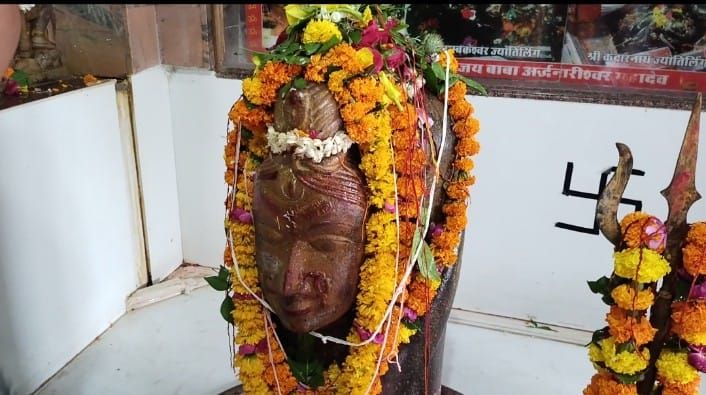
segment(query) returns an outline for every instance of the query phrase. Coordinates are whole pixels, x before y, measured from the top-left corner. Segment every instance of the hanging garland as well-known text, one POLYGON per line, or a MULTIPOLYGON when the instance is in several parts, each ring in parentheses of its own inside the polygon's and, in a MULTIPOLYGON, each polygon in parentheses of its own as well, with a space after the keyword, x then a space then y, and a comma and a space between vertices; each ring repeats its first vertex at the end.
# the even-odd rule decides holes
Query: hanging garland
MULTIPOLYGON (((348 5, 308 6, 290 5, 286 7, 289 24, 287 39, 267 54, 259 54, 253 59, 257 67, 253 76, 243 81, 243 95, 228 112, 231 125, 225 149, 227 194, 225 228, 228 240, 224 254, 225 266, 219 276, 210 278, 211 285, 227 293, 220 312, 238 328, 234 341, 238 347, 234 362, 246 393, 261 394, 319 393, 376 394, 382 391, 380 379, 394 362, 400 346, 418 332, 420 319, 426 313, 441 282, 441 274, 456 263, 461 234, 465 228, 469 188, 474 182, 472 157, 480 149, 475 137, 480 125, 473 115, 473 107, 465 100, 468 84, 478 90, 483 88, 457 74, 458 64, 451 51, 443 51, 441 41, 433 35, 420 44, 400 34, 405 25, 379 11, 375 20, 371 8, 348 5), (268 128, 273 122, 273 104, 292 88, 302 89, 311 83, 326 83, 338 103, 347 136, 360 149, 362 170, 369 192, 370 214, 365 225, 366 238, 364 262, 361 266, 354 322, 346 341, 354 345, 340 367, 336 362, 323 369, 322 377, 302 377, 298 364, 285 356, 260 291, 255 254, 255 235, 252 215, 253 175, 270 150, 285 147, 271 129, 268 149, 268 128), (427 159, 431 125, 424 103, 423 90, 425 86, 446 100, 457 142, 453 163, 454 175, 445 185, 446 199, 442 209, 445 217, 441 225, 428 224, 428 203, 422 202, 429 191, 425 181, 426 173, 439 158, 427 159), (430 244, 423 236, 428 228, 430 244)), ((327 154, 312 149, 317 132, 293 131, 286 142, 317 157, 327 154)))

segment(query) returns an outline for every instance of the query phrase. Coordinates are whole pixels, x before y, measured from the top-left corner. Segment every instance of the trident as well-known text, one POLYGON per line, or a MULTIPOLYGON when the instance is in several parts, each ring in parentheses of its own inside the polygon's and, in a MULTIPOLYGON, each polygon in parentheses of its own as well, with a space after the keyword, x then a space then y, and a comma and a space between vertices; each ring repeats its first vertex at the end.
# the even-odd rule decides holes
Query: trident
MULTIPOLYGON (((668 204, 668 217, 665 223, 667 232, 667 244, 664 257, 670 262, 672 270, 665 278, 650 311, 650 324, 659 331, 649 345, 650 355, 650 363, 643 379, 638 384, 638 394, 645 395, 652 393, 656 375, 655 363, 660 354, 670 329, 671 304, 674 297, 678 270, 681 265, 681 246, 688 231, 687 214, 690 207, 702 197, 696 189, 695 180, 702 99, 702 94, 698 93, 690 117, 677 161, 673 177, 668 187, 661 191, 668 204)), ((599 198, 596 208, 596 216, 601 232, 617 249, 621 240, 621 231, 617 215, 618 207, 632 170, 633 158, 630 150, 625 144, 617 143, 619 160, 616 171, 599 198)))

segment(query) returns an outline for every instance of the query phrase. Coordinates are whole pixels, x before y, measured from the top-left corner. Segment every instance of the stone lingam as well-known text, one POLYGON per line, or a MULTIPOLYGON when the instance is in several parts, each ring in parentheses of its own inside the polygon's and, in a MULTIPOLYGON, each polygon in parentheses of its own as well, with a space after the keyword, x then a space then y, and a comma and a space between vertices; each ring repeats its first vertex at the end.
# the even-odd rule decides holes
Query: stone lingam
POLYGON ((475 136, 480 127, 466 98, 468 85, 482 92, 477 84, 457 74, 458 63, 437 35, 414 42, 392 33, 398 21, 376 8, 375 17, 370 7, 349 5, 286 5, 289 27, 281 42, 266 54, 256 55, 254 76, 243 80, 243 96, 232 106, 225 153, 227 193, 225 227, 227 242, 221 273, 208 279, 213 287, 226 293, 220 313, 235 326, 234 362, 244 393, 373 394, 441 394, 441 379, 446 324, 458 281, 470 185, 474 184, 472 156, 479 152, 475 136))

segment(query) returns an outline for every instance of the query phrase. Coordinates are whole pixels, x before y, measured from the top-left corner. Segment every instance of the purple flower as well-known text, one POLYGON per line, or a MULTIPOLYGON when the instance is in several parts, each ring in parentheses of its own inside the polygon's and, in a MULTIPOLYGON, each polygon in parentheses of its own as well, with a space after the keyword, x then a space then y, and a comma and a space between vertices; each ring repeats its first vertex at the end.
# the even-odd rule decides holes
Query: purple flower
POLYGON ((4 91, 4 94, 10 96, 15 96, 19 95, 20 91, 20 87, 17 81, 11 79, 6 82, 6 83, 4 91))
MULTIPOLYGON (((372 334, 372 333, 363 328, 356 326, 356 329, 358 334, 360 338, 364 341, 370 338, 372 334)), ((373 341, 374 343, 378 344, 382 344, 384 337, 382 333, 378 333, 373 341)))
POLYGON ((255 352, 262 354, 267 353, 269 350, 266 337, 265 339, 264 337, 255 347, 255 352))
POLYGON ((690 296, 691 298, 706 299, 706 282, 701 282, 703 283, 694 286, 691 292, 690 296))
POLYGON ((395 203, 387 202, 384 205, 384 210, 390 213, 395 213, 396 209, 395 203))
POLYGON ((655 217, 650 217, 644 229, 644 231, 647 237, 647 245, 649 249, 657 250, 665 247, 666 245, 667 234, 666 227, 662 221, 655 217))
POLYGON ((706 373, 706 354, 704 348, 700 347, 694 347, 690 347, 691 351, 688 355, 688 361, 694 368, 703 373, 706 373))
POLYGON ((239 346, 238 353, 240 355, 245 356, 254 354, 256 350, 256 346, 254 345, 248 344, 244 344, 239 346))
POLYGON ((413 322, 417 320, 418 316, 417 315, 414 311, 407 307, 404 307, 403 312, 404 310, 404 318, 406 318, 409 322, 413 322))
POLYGON ((245 212, 238 216, 238 221, 245 224, 251 224, 253 223, 253 219, 252 214, 248 212, 245 212))
POLYGON ((383 58, 380 52, 374 48, 370 48, 371 51, 373 55, 374 73, 379 73, 382 69, 384 63, 383 58))
POLYGON ((311 139, 315 139, 319 137, 320 132, 312 129, 312 130, 309 131, 309 136, 311 139))
POLYGON ((435 238, 439 236, 443 233, 443 226, 439 224, 436 224, 432 222, 430 225, 428 232, 428 236, 430 236, 433 238, 435 238))

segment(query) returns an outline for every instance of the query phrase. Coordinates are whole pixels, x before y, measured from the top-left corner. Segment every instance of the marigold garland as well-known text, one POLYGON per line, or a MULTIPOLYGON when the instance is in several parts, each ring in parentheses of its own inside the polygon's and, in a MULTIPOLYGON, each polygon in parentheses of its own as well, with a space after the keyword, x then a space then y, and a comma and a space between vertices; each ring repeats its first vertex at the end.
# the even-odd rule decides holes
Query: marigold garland
POLYGON ((589 346, 589 358, 599 372, 584 391, 584 394, 624 393, 637 394, 637 387, 633 384, 624 384, 623 376, 637 375, 646 370, 650 361, 650 354, 647 344, 653 340, 657 330, 651 326, 646 312, 653 303, 655 298, 653 289, 650 285, 660 279, 671 270, 670 265, 661 254, 666 238, 661 221, 645 213, 637 212, 626 215, 621 222, 621 236, 623 249, 614 253, 614 272, 610 279, 605 277, 595 283, 592 287, 599 286, 593 291, 603 293, 605 302, 611 304, 610 311, 606 316, 608 327, 607 333, 597 332, 589 346))
MULTIPOLYGON (((418 124, 418 108, 396 75, 370 70, 378 67, 377 50, 372 47, 355 48, 345 41, 332 46, 329 50, 311 55, 304 66, 271 59, 265 62, 255 60, 258 67, 253 75, 243 81, 243 98, 235 103, 228 116, 235 127, 228 135, 224 158, 226 165, 225 179, 230 188, 226 204, 229 215, 224 222, 234 245, 227 243, 223 260, 229 269, 235 308, 232 312, 234 324, 239 328, 234 342, 240 346, 234 360, 246 393, 364 393, 369 389, 374 395, 381 392, 381 377, 389 370, 387 360, 396 355, 400 344, 408 343, 417 330, 399 322, 411 323, 426 314, 440 284, 414 271, 401 300, 384 323, 390 323, 390 335, 383 344, 372 342, 360 347, 352 347, 341 367, 334 363, 324 371, 324 385, 316 389, 304 389, 298 384, 274 335, 274 331, 261 304, 248 291, 259 292, 254 243, 254 229, 251 216, 253 175, 261 160, 268 155, 265 132, 273 120, 273 106, 282 88, 298 79, 308 82, 326 83, 338 103, 346 132, 361 150, 361 168, 369 189, 369 203, 373 210, 366 223, 366 256, 360 270, 359 291, 356 300, 356 316, 347 341, 358 343, 362 340, 359 330, 370 334, 383 319, 394 290, 411 256, 412 238, 421 218, 419 200, 425 193, 424 175, 430 168, 418 124), (401 217, 398 236, 395 212, 401 217), (233 254, 238 263, 235 268, 233 254)), ((453 162, 454 173, 445 187, 447 200, 443 207, 444 223, 436 226, 430 243, 439 269, 455 264, 461 233, 465 229, 468 189, 475 179, 469 174, 473 167, 471 156, 478 152, 479 146, 474 136, 479 130, 479 123, 473 116, 473 107, 465 101, 466 85, 459 81, 449 88, 449 111, 452 129, 458 139, 453 162)), ((313 18, 302 28, 301 43, 307 45, 324 45, 343 36, 337 24, 326 19, 313 18)), ((438 61, 445 69, 447 55, 454 73, 459 65, 452 52, 440 54, 438 61)), ((288 20, 299 21, 303 17, 297 6, 288 6, 288 20)), ((365 9, 360 26, 373 25, 370 10, 365 9)))

